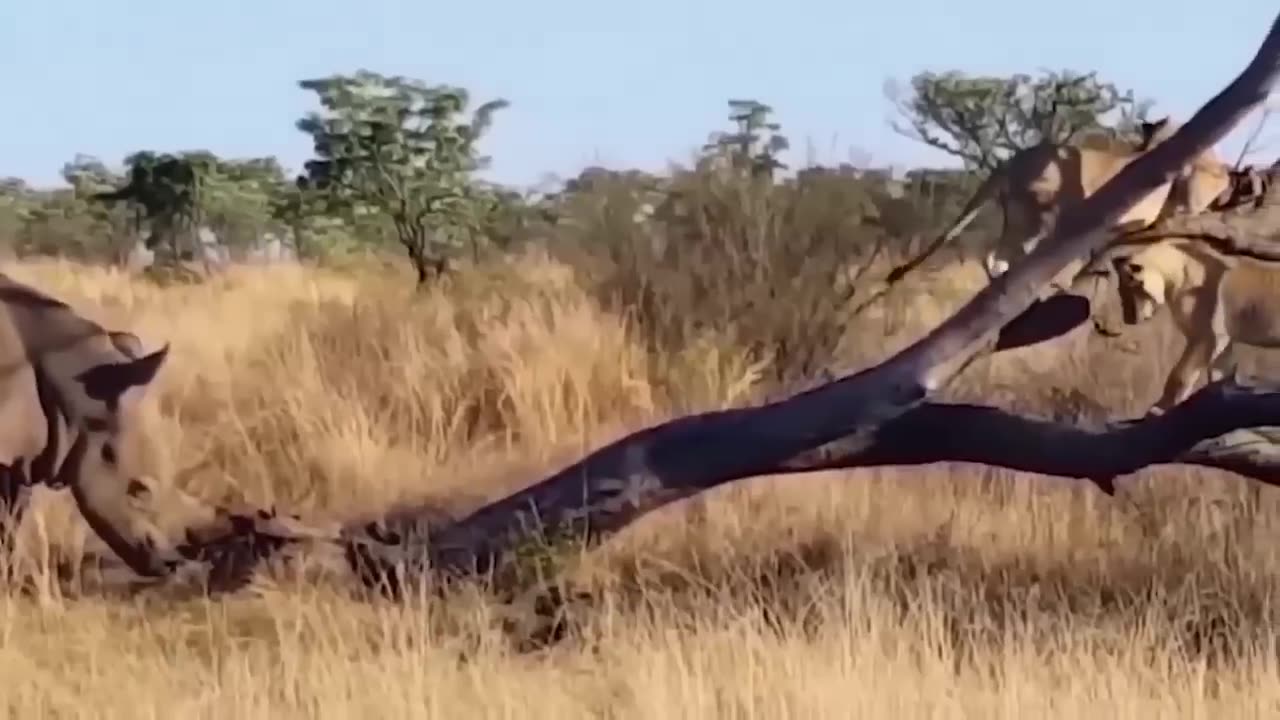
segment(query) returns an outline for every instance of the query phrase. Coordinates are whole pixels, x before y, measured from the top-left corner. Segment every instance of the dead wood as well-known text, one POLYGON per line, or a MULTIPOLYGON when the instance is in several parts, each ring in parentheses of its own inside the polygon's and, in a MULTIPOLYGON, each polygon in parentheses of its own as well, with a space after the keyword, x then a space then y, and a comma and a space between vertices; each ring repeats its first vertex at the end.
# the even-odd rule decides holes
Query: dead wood
MULTIPOLYGON (((1164 143, 1125 168, 1097 192, 1060 218, 1051 236, 926 337, 881 364, 786 399, 754 407, 717 411, 682 417, 633 434, 596 451, 550 477, 444 527, 417 532, 410 516, 395 529, 373 527, 348 539, 348 558, 367 581, 376 584, 400 575, 395 568, 413 575, 432 569, 448 573, 487 573, 515 553, 530 539, 541 535, 597 542, 650 511, 733 480, 777 472, 799 457, 837 440, 873 448, 876 435, 917 408, 974 357, 992 348, 998 330, 1030 307, 1049 280, 1072 260, 1097 252, 1107 236, 1097 230, 1110 224, 1145 194, 1168 180, 1192 157, 1215 143, 1266 98, 1280 71, 1280 15, 1247 68, 1164 143)), ((896 461, 910 462, 909 447, 924 448, 941 439, 917 436, 896 461)), ((1016 452, 1015 443, 1000 442, 1007 457, 1016 452)), ((987 459, 1000 465, 999 454, 987 459)), ((1265 419, 1280 422, 1280 415, 1265 419)))
MULTIPOLYGON (((969 404, 923 403, 874 430, 856 434, 756 469, 743 476, 807 473, 890 466, 923 466, 946 462, 972 463, 1091 482, 1110 495, 1116 479, 1150 466, 1170 463, 1224 469, 1269 485, 1280 485, 1280 394, 1273 389, 1220 382, 1208 385, 1164 415, 1088 426, 1018 416, 994 407, 969 404)), ((208 565, 208 589, 213 592, 233 591, 247 584, 259 562, 290 546, 305 542, 340 543, 362 580, 396 594, 408 580, 428 570, 434 555, 412 541, 432 542, 415 513, 360 528, 317 527, 270 511, 220 511, 216 527, 206 528, 200 538, 193 535, 182 549, 188 559, 208 565), (404 552, 414 546, 419 553, 404 552)), ((663 466, 667 495, 649 501, 660 505, 740 478, 725 476, 710 484, 698 466, 698 454, 687 451, 688 434, 677 422, 676 428, 656 427, 651 434, 626 438, 610 448, 665 458, 682 473, 663 466)), ((601 516, 613 525, 588 526, 585 541, 599 540, 647 512, 646 506, 620 504, 613 514, 601 516)), ((717 424, 726 437, 734 436, 736 418, 730 413, 701 421, 707 433, 717 424)), ((646 475, 639 475, 637 499, 644 499, 646 475)), ((490 505, 479 513, 513 511, 490 505)), ((525 530, 533 538, 537 527, 525 530)))
POLYGON ((1110 494, 1113 480, 1155 464, 1187 464, 1228 470, 1268 485, 1280 485, 1280 427, 1270 427, 1280 421, 1280 395, 1272 388, 1218 382, 1205 387, 1164 415, 1112 422, 1093 428, 1014 415, 993 407, 959 404, 924 404, 882 427, 867 446, 841 443, 807 453, 782 463, 774 472, 786 473, 883 466, 914 466, 945 462, 969 462, 1040 474, 1093 481, 1110 494))
MULTIPOLYGON (((1114 480, 1152 465, 1179 464, 1225 469, 1269 485, 1280 485, 1280 392, 1220 382, 1210 384, 1164 415, 1088 427, 1015 415, 994 407, 966 404, 923 403, 880 426, 767 465, 713 476, 707 470, 727 454, 722 442, 735 442, 744 411, 732 411, 712 417, 684 418, 624 439, 593 455, 620 453, 652 459, 617 482, 629 484, 606 513, 597 511, 591 518, 602 522, 580 524, 578 540, 592 545, 652 509, 744 477, 891 466, 921 466, 944 462, 974 463, 1091 482, 1108 494, 1114 494, 1114 480), (707 442, 698 453, 690 443, 707 442)), ((519 492, 435 533, 418 526, 412 515, 343 533, 348 558, 365 582, 395 592, 432 567, 465 576, 494 567, 443 566, 464 552, 476 562, 497 557, 474 554, 480 543, 489 542, 495 551, 507 544, 541 537, 536 533, 556 530, 532 522, 514 538, 496 535, 462 536, 466 546, 439 546, 449 529, 488 526, 493 520, 525 512, 517 503, 525 502, 561 513, 576 505, 574 501, 551 495, 568 483, 535 485, 539 493, 519 492)))

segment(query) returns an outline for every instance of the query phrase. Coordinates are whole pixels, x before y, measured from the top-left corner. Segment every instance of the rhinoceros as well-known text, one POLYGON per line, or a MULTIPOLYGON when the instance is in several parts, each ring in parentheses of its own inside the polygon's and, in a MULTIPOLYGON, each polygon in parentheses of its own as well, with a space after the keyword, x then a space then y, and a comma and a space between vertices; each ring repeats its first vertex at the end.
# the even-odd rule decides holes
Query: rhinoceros
POLYGON ((69 487, 77 507, 90 527, 135 573, 152 578, 167 575, 174 563, 156 554, 154 537, 132 517, 131 502, 149 486, 139 446, 139 403, 167 356, 169 344, 144 355, 140 339, 131 333, 111 331, 77 313, 68 305, 0 272, 0 506, 0 550, 8 552, 28 504, 31 487, 39 483, 54 488, 69 487))

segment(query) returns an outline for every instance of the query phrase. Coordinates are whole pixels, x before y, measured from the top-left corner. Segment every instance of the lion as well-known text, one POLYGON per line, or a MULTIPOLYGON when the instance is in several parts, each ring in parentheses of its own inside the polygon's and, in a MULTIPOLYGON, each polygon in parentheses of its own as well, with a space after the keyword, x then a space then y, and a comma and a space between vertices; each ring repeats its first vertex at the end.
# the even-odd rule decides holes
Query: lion
MULTIPOLYGON (((1028 253, 1051 232, 1058 214, 1093 194, 1123 168, 1173 135, 1177 127, 1168 116, 1158 121, 1141 123, 1142 140, 1132 150, 1108 149, 1067 144, 1043 143, 1017 152, 987 178, 965 205, 959 217, 920 257, 925 257, 960 234, 974 219, 983 205, 999 193, 1005 222, 995 248, 984 258, 984 268, 990 281, 1007 271, 1013 261, 1028 253)), ((1177 177, 1153 190, 1123 214, 1108 231, 1116 234, 1147 228, 1168 214, 1204 212, 1222 193, 1231 191, 1228 167, 1210 147, 1186 165, 1177 177)), ((1050 283, 1064 289, 1085 262, 1079 259, 1066 266, 1050 283)))
MULTIPOLYGON (((1223 161, 1211 145, 1200 153, 1189 163, 1183 166, 1170 185, 1167 203, 1163 212, 1142 227, 1148 227, 1164 217, 1175 215, 1197 215, 1229 201, 1235 192, 1236 183, 1232 179, 1232 168, 1223 161)), ((1138 153, 1144 153, 1171 137, 1178 127, 1167 117, 1153 123, 1142 123, 1141 128, 1143 138, 1137 147, 1138 153)))
POLYGON ((1203 240, 1172 238, 1146 245, 1127 255, 1117 255, 1112 261, 1116 271, 1123 321, 1132 326, 1151 319, 1162 304, 1169 307, 1174 324, 1186 339, 1185 349, 1168 375, 1162 394, 1148 413, 1158 415, 1188 398, 1207 369, 1210 383, 1235 373, 1233 350, 1236 343, 1262 348, 1280 348, 1280 262, 1224 252, 1203 240))

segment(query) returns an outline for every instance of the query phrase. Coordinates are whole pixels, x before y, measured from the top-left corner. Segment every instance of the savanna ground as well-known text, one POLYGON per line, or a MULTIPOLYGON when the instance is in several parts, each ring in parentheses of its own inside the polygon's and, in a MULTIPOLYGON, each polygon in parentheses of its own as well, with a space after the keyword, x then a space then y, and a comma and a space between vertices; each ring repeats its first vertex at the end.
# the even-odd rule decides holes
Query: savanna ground
MULTIPOLYGON (((531 614, 476 592, 396 603, 365 597, 338 573, 309 576, 286 567, 268 568, 248 590, 212 601, 148 591, 129 596, 97 594, 56 578, 58 559, 98 547, 63 495, 42 494, 23 540, 37 590, 0 595, 0 703, 11 717, 261 717, 1254 717, 1280 709, 1279 612, 1271 604, 1279 573, 1276 496, 1227 473, 1165 468, 1122 479, 1117 501, 1084 484, 960 464, 748 480, 647 517, 609 543, 564 565, 580 598, 566 606, 561 640, 537 645, 531 614)), ((877 361, 926 330, 977 289, 974 265, 943 265, 855 319, 817 273, 831 262, 819 253, 748 267, 749 251, 712 257, 579 252, 554 246, 483 260, 419 296, 401 268, 238 267, 202 284, 160 286, 115 270, 51 260, 11 261, 4 270, 69 301, 88 316, 174 348, 150 406, 156 459, 198 494, 282 505, 316 518, 350 518, 422 501, 459 513, 528 483, 619 434, 679 413, 752 402, 818 379, 817 367, 851 370, 877 361)), ((1136 413, 1153 399, 1180 343, 1163 321, 1118 342, 1081 333, 976 364, 947 394, 1026 412, 1085 420, 1136 413)))

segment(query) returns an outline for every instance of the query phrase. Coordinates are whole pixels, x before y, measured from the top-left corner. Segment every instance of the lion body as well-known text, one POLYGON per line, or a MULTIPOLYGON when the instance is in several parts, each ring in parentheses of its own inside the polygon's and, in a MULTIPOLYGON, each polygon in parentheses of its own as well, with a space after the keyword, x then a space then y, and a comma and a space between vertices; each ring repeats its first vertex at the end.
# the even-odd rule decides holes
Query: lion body
POLYGON ((1174 324, 1186 340, 1184 351, 1175 364, 1152 411, 1160 413, 1186 399, 1207 369, 1210 381, 1223 377, 1233 368, 1232 350, 1236 343, 1262 348, 1280 348, 1280 263, 1221 252, 1202 241, 1178 238, 1153 243, 1115 261, 1121 296, 1127 307, 1125 321, 1133 325, 1150 319, 1162 304, 1168 306, 1174 324))
MULTIPOLYGON (((1051 231, 1059 214, 1093 194, 1129 164, 1172 136, 1175 126, 1167 119, 1143 125, 1143 141, 1131 150, 1045 143, 1020 151, 989 176, 970 199, 957 219, 934 244, 948 243, 968 226, 984 204, 999 194, 1004 217, 1003 229, 994 249, 985 258, 984 267, 991 280, 1007 271, 1013 262, 1032 251, 1051 231)), ((1153 190, 1127 210, 1107 231, 1118 234, 1148 227, 1169 213, 1201 213, 1231 187, 1228 170, 1211 147, 1187 164, 1177 177, 1153 190)), ((1051 282, 1064 288, 1085 263, 1081 259, 1066 266, 1051 282)))

